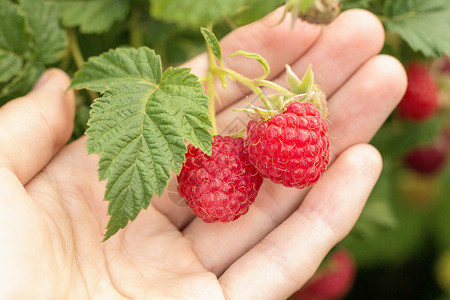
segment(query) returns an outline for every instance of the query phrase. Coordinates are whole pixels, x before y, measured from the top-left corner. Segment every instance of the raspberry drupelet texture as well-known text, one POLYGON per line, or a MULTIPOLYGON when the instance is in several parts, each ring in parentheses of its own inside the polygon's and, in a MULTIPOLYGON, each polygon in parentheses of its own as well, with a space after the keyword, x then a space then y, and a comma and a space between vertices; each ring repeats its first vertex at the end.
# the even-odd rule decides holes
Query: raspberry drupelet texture
POLYGON ((307 187, 317 182, 326 169, 329 162, 329 146, 328 127, 315 106, 310 103, 294 101, 287 105, 285 111, 272 117, 269 121, 257 120, 251 120, 247 127, 247 134, 246 145, 249 155, 250 162, 255 166, 261 176, 271 179, 273 182, 300 189, 307 187))
POLYGON ((263 180, 253 165, 251 165, 248 159, 248 155, 244 148, 244 139, 232 137, 215 135, 212 145, 212 155, 208 156, 199 149, 189 145, 188 150, 185 156, 186 160, 178 177, 178 191, 180 195, 184 197, 187 204, 193 211, 196 215, 208 223, 217 222, 229 222, 235 220, 246 213, 256 197, 263 180))

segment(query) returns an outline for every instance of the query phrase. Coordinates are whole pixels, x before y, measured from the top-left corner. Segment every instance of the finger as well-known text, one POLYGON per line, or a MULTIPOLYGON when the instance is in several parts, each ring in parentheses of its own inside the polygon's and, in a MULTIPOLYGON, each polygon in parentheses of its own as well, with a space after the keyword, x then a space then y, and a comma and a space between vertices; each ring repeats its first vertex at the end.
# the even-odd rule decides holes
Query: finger
MULTIPOLYGON (((294 68, 299 69, 306 68, 308 61, 314 65, 316 77, 322 80, 322 87, 330 92, 335 90, 337 86, 343 84, 358 67, 380 50, 384 36, 381 24, 372 14, 361 10, 353 10, 345 12, 329 26, 318 40, 318 28, 305 22, 297 22, 296 29, 291 31, 289 22, 276 26, 272 26, 281 16, 282 10, 277 10, 261 21, 249 25, 235 31, 221 41, 222 48, 229 53, 242 49, 263 54, 271 64, 271 77, 283 72, 286 64, 295 63, 294 68), (321 75, 323 73, 330 73, 329 78, 321 75), (361 24, 361 26, 354 26, 354 24, 361 24)), ((218 87, 222 105, 216 110, 223 112, 217 115, 218 133, 227 134, 238 131, 246 124, 247 116, 243 113, 235 112, 231 109, 247 107, 247 103, 245 99, 238 101, 248 92, 231 81, 224 92, 218 87), (234 104, 225 111, 224 106, 234 104)), ((173 222, 178 224, 178 228, 182 228, 195 217, 187 208, 178 206, 175 202, 183 201, 172 194, 167 194, 160 199, 155 199, 152 204, 160 211, 168 216, 173 222)), ((260 75, 260 66, 252 66, 252 61, 248 59, 233 61, 237 58, 233 57, 228 60, 228 64, 239 72, 243 72, 252 78, 260 75)), ((186 64, 194 66, 193 71, 202 75, 207 65, 205 56, 201 56, 186 64)))
POLYGON ((44 73, 34 88, 28 95, 9 102, 0 109, 0 160, 0 164, 14 172, 23 184, 27 183, 36 173, 42 169, 59 149, 66 143, 70 136, 73 128, 74 108, 74 97, 73 92, 65 92, 71 80, 68 76, 60 70, 53 69, 44 73))
MULTIPOLYGON (((366 63, 330 100, 330 117, 331 123, 329 133, 331 140, 331 161, 344 150, 354 144, 368 142, 397 104, 404 92, 406 85, 406 78, 401 64, 393 58, 388 56, 377 56, 366 63)), ((227 224, 206 224, 196 218, 183 232, 192 239, 194 248, 204 265, 218 275, 234 261, 260 240, 294 211, 299 206, 308 190, 299 190, 283 187, 266 180, 263 185, 255 202, 247 214, 234 222, 227 224)))
MULTIPOLYGON (((314 74, 314 82, 319 85, 324 93, 329 97, 343 84, 348 80, 355 71, 369 59, 379 53, 383 46, 384 42, 384 32, 383 27, 378 18, 370 12, 364 10, 356 9, 346 11, 339 15, 337 19, 327 27, 322 36, 303 56, 292 65, 292 70, 298 74, 302 74, 306 71, 307 67, 311 64, 314 74)), ((277 80, 278 83, 286 83, 284 72, 277 80)))
MULTIPOLYGON (((238 28, 221 40, 221 46, 225 65, 230 68, 249 77, 256 77, 261 75, 263 71, 261 67, 256 61, 241 57, 228 58, 228 55, 238 50, 244 50, 260 54, 266 58, 271 67, 271 78, 283 71, 286 63, 292 63, 307 51, 319 37, 322 27, 305 22, 297 22, 294 28, 290 28, 290 18, 288 17, 280 24, 275 26, 282 16, 284 10, 283 6, 257 22, 238 28)), ((161 212, 167 215, 178 228, 182 228, 195 217, 189 208, 185 207, 184 202, 177 194, 175 181, 171 182, 162 197, 152 199, 152 205, 161 212)), ((230 81, 225 91, 220 84, 216 85, 222 103, 218 107, 218 112, 228 105, 243 97, 249 91, 236 82, 230 81)), ((205 53, 184 64, 192 69, 192 72, 200 76, 205 75, 209 64, 205 53)))
POLYGON ((368 142, 378 130, 402 98, 406 90, 407 80, 405 71, 401 63, 393 57, 385 55, 379 55, 369 61, 344 85, 339 89, 329 101, 328 106, 330 113, 328 117, 331 124, 329 133, 333 150, 331 151, 336 154, 343 149, 353 144, 364 142, 368 142))
POLYGON ((247 253, 237 260, 219 279, 227 299, 282 299, 286 298, 302 286, 313 274, 328 251, 350 231, 357 219, 381 171, 381 158, 379 154, 373 147, 366 145, 357 145, 342 153, 320 182, 313 188, 299 209, 247 253))
MULTIPOLYGON (((320 85, 323 91, 329 96, 350 77, 353 72, 369 58, 377 54, 382 49, 384 38, 384 33, 382 25, 374 15, 364 10, 349 10, 344 12, 331 24, 324 29, 322 34, 318 35, 317 31, 319 27, 304 22, 298 21, 296 26, 297 30, 291 31, 288 22, 274 27, 271 20, 281 13, 278 9, 261 23, 255 23, 234 32, 220 41, 225 53, 231 53, 239 49, 258 53, 266 57, 271 67, 271 72, 268 78, 280 84, 285 85, 285 65, 289 63, 296 74, 303 74, 310 63, 313 67, 315 78, 315 82, 320 85), (265 23, 269 22, 271 30, 262 30, 265 23)), ((217 109, 218 113, 230 105, 249 94, 248 88, 236 82, 229 81, 225 90, 218 84, 216 87, 221 103, 217 109)), ((228 57, 224 55, 226 65, 249 77, 254 78, 261 75, 261 67, 253 60, 242 57, 228 57)), ((197 65, 192 69, 195 73, 204 75, 207 68, 206 55, 201 55, 186 65, 197 65)))
MULTIPOLYGON (((235 30, 223 38, 220 42, 225 66, 234 70, 250 78, 255 78, 263 75, 263 70, 260 64, 254 60, 241 56, 229 57, 229 55, 239 50, 243 50, 260 54, 267 60, 271 68, 271 72, 268 79, 274 78, 285 69, 285 64, 290 64, 294 62, 302 55, 307 52, 321 35, 322 27, 305 22, 297 21, 293 29, 291 26, 291 21, 288 15, 281 24, 276 25, 281 18, 284 12, 284 7, 281 7, 258 21, 242 27, 235 30)), ((217 107, 217 111, 221 111, 231 103, 242 98, 249 92, 248 88, 236 82, 228 80, 226 89, 222 88, 221 84, 216 84, 216 89, 219 95, 221 102, 217 107)), ((193 73, 203 77, 206 73, 208 68, 208 60, 206 54, 204 53, 183 65, 192 68, 193 73)))

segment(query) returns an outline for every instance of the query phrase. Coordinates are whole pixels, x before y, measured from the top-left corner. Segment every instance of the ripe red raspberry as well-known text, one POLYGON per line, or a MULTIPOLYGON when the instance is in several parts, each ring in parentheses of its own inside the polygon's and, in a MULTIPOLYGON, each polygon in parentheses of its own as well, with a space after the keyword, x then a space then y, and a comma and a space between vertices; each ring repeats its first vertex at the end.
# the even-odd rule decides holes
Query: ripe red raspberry
POLYGON ((186 160, 178 177, 178 191, 180 195, 184 197, 187 204, 193 211, 196 215, 208 223, 217 222, 215 221, 228 222, 233 221, 246 213, 256 197, 263 180, 256 170, 250 163, 248 159, 248 155, 244 149, 244 142, 243 138, 239 138, 215 135, 212 145, 212 155, 208 156, 199 149, 189 145, 188 150, 185 156, 186 160))
POLYGON ((312 277, 310 281, 306 284, 298 291, 292 295, 292 299, 297 300, 325 300, 342 299, 349 291, 353 285, 356 274, 356 266, 353 258, 347 250, 342 249, 335 252, 327 263, 321 266, 316 274, 312 277))
POLYGON ((432 145, 426 146, 415 149, 407 153, 405 159, 407 166, 416 171, 423 174, 430 174, 436 172, 442 168, 444 164, 446 157, 446 153, 437 148, 432 145))
POLYGON ((251 120, 247 127, 247 135, 246 144, 250 161, 262 176, 270 179, 276 183, 280 183, 288 187, 304 188, 317 182, 326 169, 329 162, 329 141, 327 124, 321 117, 320 113, 316 107, 310 103, 294 101, 287 105, 284 112, 273 116, 269 121, 257 120, 251 120))
POLYGON ((407 152, 404 158, 406 165, 410 168, 420 173, 425 174, 431 174, 437 172, 444 167, 447 158, 450 153, 450 132, 443 131, 437 138, 434 142, 428 145, 423 146, 419 146, 407 152))
POLYGON ((398 113, 400 117, 414 121, 422 121, 427 119, 435 113, 438 107, 438 87, 426 66, 419 63, 412 63, 408 65, 406 70, 408 79, 408 86, 404 96, 398 107, 398 113))

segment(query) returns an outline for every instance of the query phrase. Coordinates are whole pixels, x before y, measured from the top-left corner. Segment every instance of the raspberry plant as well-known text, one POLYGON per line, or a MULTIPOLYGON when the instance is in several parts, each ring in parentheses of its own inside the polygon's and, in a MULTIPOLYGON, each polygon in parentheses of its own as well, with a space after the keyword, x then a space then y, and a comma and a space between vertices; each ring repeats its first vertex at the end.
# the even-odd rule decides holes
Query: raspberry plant
MULTIPOLYGON (((281 110, 286 100, 303 93, 298 83, 285 88, 266 80, 271 68, 262 56, 242 50, 234 54, 258 60, 263 68, 260 78, 247 78, 223 66, 220 44, 210 30, 198 28, 213 26, 219 39, 235 28, 256 20, 283 4, 294 24, 298 18, 317 23, 315 16, 327 23, 339 12, 352 8, 362 8, 373 12, 384 25, 386 36, 383 52, 397 57, 405 66, 414 61, 420 61, 430 70, 439 87, 438 106, 430 119, 416 122, 401 119, 395 114, 388 119, 372 142, 383 154, 385 168, 355 228, 345 242, 360 266, 401 262, 411 258, 415 249, 424 244, 424 236, 430 236, 441 250, 450 247, 448 224, 450 206, 444 197, 450 193, 448 184, 450 176, 448 163, 421 182, 432 182, 426 189, 426 199, 436 195, 436 210, 428 213, 414 212, 402 204, 398 186, 409 174, 404 162, 405 153, 431 143, 439 133, 449 128, 450 90, 448 71, 450 48, 450 2, 446 0, 346 0, 326 0, 132 0, 0 0, 0 105, 28 92, 41 73, 48 67, 59 67, 74 77, 72 87, 77 89, 77 109, 73 140, 84 134, 89 119, 88 144, 89 152, 101 152, 99 175, 101 179, 107 179, 106 199, 110 200, 109 212, 111 219, 105 238, 109 237, 136 217, 141 209, 147 207, 153 194, 160 195, 165 187, 169 175, 182 169, 188 142, 208 155, 211 151, 212 136, 217 133, 214 124, 214 103, 218 101, 212 84, 217 78, 224 83, 227 77, 247 85, 261 101, 262 106, 243 108, 263 115, 269 106, 269 117, 281 110), (204 50, 204 38, 207 42, 210 65, 205 78, 196 78, 188 69, 171 67, 181 64, 204 50), (424 219, 432 219, 431 225, 424 226, 424 219), (261 92, 268 88, 273 94, 261 92)), ((313 103, 326 117, 326 108, 320 100, 313 103)), ((296 82, 296 77, 288 71, 288 83, 296 82)))

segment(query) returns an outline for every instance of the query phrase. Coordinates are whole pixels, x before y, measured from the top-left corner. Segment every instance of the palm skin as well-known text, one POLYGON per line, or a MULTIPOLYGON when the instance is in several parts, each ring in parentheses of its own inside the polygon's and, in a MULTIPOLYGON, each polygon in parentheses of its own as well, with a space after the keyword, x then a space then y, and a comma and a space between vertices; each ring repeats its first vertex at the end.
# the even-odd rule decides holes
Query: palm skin
MULTIPOLYGON (((72 130, 74 107, 73 91, 65 92, 70 80, 60 70, 50 70, 27 96, 10 102, 0 109, 0 243, 0 297, 7 299, 114 299, 118 298, 147 299, 284 299, 302 286, 314 272, 327 252, 346 235, 354 224, 380 172, 381 162, 378 152, 366 144, 401 99, 407 84, 402 66, 394 58, 377 55, 383 43, 382 27, 373 15, 361 10, 346 11, 326 29, 299 21, 292 32, 289 20, 278 26, 274 26, 283 12, 278 10, 262 20, 235 31, 221 42, 225 54, 241 49, 262 54, 270 63, 274 80, 282 83, 284 64, 289 63, 300 76, 311 62, 318 83, 329 97, 332 164, 317 185, 307 190, 289 189, 275 185, 266 180, 255 203, 247 215, 230 224, 206 224, 196 218, 187 207, 179 206, 167 190, 160 199, 155 197, 147 210, 141 212, 136 220, 107 241, 102 242, 107 221, 107 202, 103 201, 106 182, 99 182, 97 174, 98 156, 86 154, 85 137, 65 146, 72 130)), ((231 81, 226 91, 220 90, 223 105, 217 109, 218 128, 225 128, 236 116, 232 108, 245 106, 245 97, 250 91, 231 81)), ((240 58, 229 58, 225 63, 250 77, 257 76, 261 70, 251 61, 240 58)), ((204 74, 207 60, 204 54, 185 64, 200 76, 204 74)))

